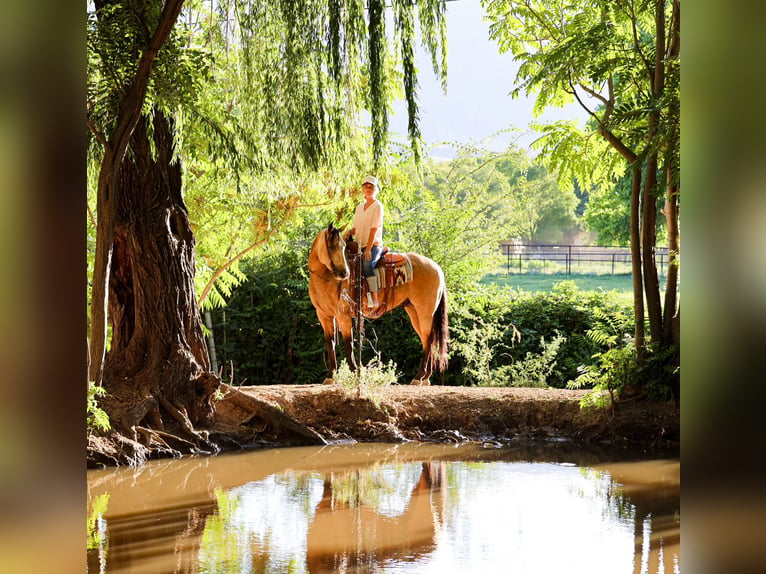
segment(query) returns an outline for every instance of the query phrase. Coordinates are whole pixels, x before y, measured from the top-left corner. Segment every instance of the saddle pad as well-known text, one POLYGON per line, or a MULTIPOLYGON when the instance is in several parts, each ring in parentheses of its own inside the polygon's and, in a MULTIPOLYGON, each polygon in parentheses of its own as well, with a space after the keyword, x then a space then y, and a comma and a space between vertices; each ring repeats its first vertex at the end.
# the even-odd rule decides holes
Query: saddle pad
POLYGON ((375 269, 376 274, 378 281, 378 285, 383 288, 386 288, 403 284, 412 280, 413 274, 412 266, 410 260, 405 254, 393 253, 387 253, 375 269))

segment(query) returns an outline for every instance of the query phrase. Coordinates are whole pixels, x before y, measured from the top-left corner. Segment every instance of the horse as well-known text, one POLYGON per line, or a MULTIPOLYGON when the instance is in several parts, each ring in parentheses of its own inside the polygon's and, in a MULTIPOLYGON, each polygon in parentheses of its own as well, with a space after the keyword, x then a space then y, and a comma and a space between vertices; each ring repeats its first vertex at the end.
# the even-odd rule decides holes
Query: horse
MULTIPOLYGON (((324 380, 324 384, 331 384, 333 374, 337 367, 335 346, 337 327, 341 333, 350 369, 354 371, 357 367, 353 351, 352 317, 356 314, 356 305, 350 294, 352 289, 345 242, 340 231, 331 223, 326 229, 322 229, 316 237, 311 248, 308 261, 309 275, 309 295, 323 330, 329 360, 328 365, 329 377, 324 380)), ((437 263, 427 257, 413 253, 406 253, 412 265, 412 280, 396 286, 392 297, 387 297, 392 302, 384 309, 384 314, 398 307, 404 308, 422 344, 423 354, 419 369, 411 385, 430 385, 430 377, 435 368, 442 372, 446 370, 448 338, 447 291, 443 272, 437 263)))

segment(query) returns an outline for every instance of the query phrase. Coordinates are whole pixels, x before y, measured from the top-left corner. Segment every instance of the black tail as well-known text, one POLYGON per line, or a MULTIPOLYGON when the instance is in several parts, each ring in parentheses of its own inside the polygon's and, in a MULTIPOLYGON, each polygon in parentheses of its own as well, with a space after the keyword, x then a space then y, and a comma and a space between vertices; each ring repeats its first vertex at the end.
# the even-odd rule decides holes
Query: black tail
POLYGON ((437 369, 441 372, 445 372, 448 365, 448 352, 449 330, 447 306, 447 294, 446 287, 443 287, 441 298, 433 317, 430 338, 430 343, 433 354, 432 359, 437 369))

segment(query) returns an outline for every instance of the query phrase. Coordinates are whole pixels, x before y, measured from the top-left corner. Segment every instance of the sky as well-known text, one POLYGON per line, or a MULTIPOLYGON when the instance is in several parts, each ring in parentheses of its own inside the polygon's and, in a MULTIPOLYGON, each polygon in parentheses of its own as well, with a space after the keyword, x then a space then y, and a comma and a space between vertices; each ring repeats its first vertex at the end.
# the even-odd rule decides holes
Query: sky
MULTIPOLYGON (((420 124, 423 138, 429 147, 442 142, 477 143, 487 139, 485 146, 493 151, 502 151, 514 139, 519 147, 527 148, 536 137, 528 131, 529 121, 552 121, 577 118, 583 123, 587 114, 575 103, 565 108, 547 111, 539 119, 533 116, 534 97, 514 99, 510 96, 518 67, 511 53, 500 54, 496 43, 489 38, 489 23, 483 20, 484 11, 478 0, 447 1, 448 67, 447 96, 443 94, 439 80, 435 78, 429 58, 422 52, 418 53, 420 124), (499 131, 514 127, 528 133, 522 135, 517 131, 496 135, 499 131)), ((390 123, 391 132, 407 135, 407 118, 405 102, 400 101, 395 104, 390 123)), ((431 156, 454 157, 449 148, 440 147, 431 150, 431 156)))

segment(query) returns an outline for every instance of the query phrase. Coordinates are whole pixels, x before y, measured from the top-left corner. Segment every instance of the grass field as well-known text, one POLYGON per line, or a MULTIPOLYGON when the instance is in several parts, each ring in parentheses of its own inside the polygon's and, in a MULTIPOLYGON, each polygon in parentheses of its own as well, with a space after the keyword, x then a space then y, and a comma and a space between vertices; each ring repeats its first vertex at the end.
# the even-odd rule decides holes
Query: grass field
POLYGON ((563 281, 574 281, 582 291, 602 290, 608 291, 613 290, 621 292, 632 293, 632 274, 611 275, 605 274, 573 274, 567 275, 563 273, 550 274, 536 273, 513 274, 498 273, 485 276, 480 282, 484 284, 506 285, 527 291, 550 291, 555 283, 563 281))

